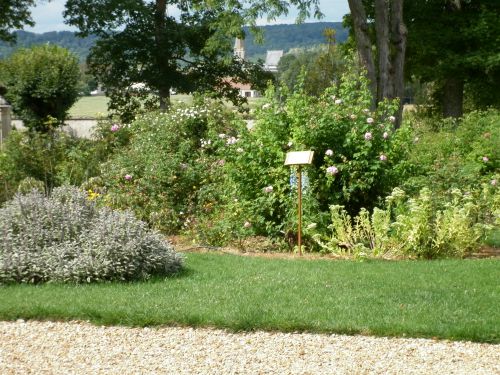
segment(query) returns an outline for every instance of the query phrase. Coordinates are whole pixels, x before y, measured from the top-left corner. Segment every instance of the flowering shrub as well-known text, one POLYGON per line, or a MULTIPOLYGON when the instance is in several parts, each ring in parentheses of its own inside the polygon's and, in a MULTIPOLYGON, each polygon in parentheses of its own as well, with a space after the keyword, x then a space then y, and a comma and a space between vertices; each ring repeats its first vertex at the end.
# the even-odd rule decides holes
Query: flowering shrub
POLYGON ((109 280, 130 280, 145 279, 154 274, 169 274, 175 272, 181 267, 182 259, 159 234, 148 230, 146 224, 137 220, 130 212, 118 212, 103 208, 97 208, 94 201, 89 200, 85 193, 73 187, 66 186, 54 189, 51 196, 47 197, 36 191, 26 195, 18 195, 0 210, 0 283, 18 282, 29 283, 50 282, 89 282, 109 280))
MULTIPOLYGON (((224 163, 224 176, 220 183, 224 193, 217 202, 218 210, 212 210, 209 222, 227 222, 218 228, 233 233, 264 235, 285 240, 296 238, 296 170, 284 165, 285 156, 288 151, 313 150, 315 154, 312 166, 303 168, 304 194, 304 226, 315 223, 321 228, 326 218, 328 206, 332 204, 342 204, 351 213, 357 214, 362 207, 372 209, 378 201, 405 177, 404 157, 409 147, 409 132, 405 129, 396 131, 393 126, 394 121, 395 103, 383 102, 376 112, 368 111, 371 101, 367 83, 359 73, 351 70, 343 78, 339 87, 330 87, 321 98, 309 97, 299 86, 295 92, 290 93, 285 89, 269 89, 265 102, 257 111, 254 126, 251 130, 243 129, 233 138, 212 137, 208 141, 224 163), (252 222, 252 227, 244 226, 245 222, 252 222)), ((305 239, 306 247, 314 244, 306 234, 305 239)), ((219 238, 225 238, 230 236, 219 234, 219 238)))
MULTIPOLYGON (((215 155, 212 140, 217 138, 224 143, 237 143, 231 132, 231 127, 226 117, 231 117, 222 106, 207 104, 177 107, 166 113, 151 113, 140 116, 126 128, 130 135, 128 142, 114 152, 107 162, 101 166, 102 173, 99 178, 90 182, 87 187, 103 193, 99 198, 99 202, 114 208, 124 209, 129 208, 141 219, 165 233, 174 233, 189 225, 198 206, 198 197, 201 185, 207 185, 218 176, 225 161, 215 155), (218 138, 218 134, 227 134, 227 138, 218 138)), ((115 131, 109 130, 108 135, 112 137, 120 133, 123 127, 115 131)))

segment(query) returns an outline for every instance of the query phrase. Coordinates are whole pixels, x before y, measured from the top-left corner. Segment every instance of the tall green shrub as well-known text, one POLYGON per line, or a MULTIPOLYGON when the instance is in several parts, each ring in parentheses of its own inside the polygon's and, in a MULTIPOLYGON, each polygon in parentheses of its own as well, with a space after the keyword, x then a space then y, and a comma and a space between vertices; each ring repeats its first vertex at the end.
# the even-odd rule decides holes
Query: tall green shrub
POLYGON ((13 105, 13 110, 24 122, 25 126, 35 131, 46 132, 53 128, 61 125, 66 117, 68 110, 78 98, 78 85, 80 73, 77 57, 66 49, 53 45, 33 46, 29 49, 21 49, 0 64, 0 81, 7 90, 5 97, 13 105))

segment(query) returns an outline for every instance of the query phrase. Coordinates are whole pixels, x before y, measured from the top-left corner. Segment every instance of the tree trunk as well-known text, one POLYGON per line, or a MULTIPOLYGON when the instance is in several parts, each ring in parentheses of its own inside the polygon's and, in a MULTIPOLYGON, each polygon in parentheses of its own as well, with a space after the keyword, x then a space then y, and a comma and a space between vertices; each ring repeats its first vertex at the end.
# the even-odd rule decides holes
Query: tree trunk
POLYGON ((392 70, 394 89, 393 95, 395 98, 399 98, 399 108, 396 118, 395 127, 398 128, 401 126, 403 109, 404 91, 404 64, 406 48, 407 29, 403 19, 403 0, 393 0, 391 11, 391 41, 394 51, 392 70))
POLYGON ((353 19, 355 37, 358 53, 362 63, 366 68, 373 100, 372 101, 372 110, 376 109, 377 97, 377 78, 375 66, 372 54, 372 47, 369 36, 366 12, 362 3, 362 0, 348 0, 349 6, 351 11, 351 15, 353 19))
POLYGON ((464 79, 457 77, 451 77, 446 79, 443 89, 442 103, 443 109, 443 115, 446 119, 446 117, 460 118, 463 114, 463 101, 464 79))
POLYGON ((390 59, 389 36, 389 14, 387 0, 375 0, 375 21, 376 41, 378 57, 377 103, 381 101, 385 98, 389 98, 393 97, 392 82, 390 72, 390 59))
MULTIPOLYGON (((167 73, 164 68, 163 68, 168 60, 164 55, 165 47, 163 42, 166 28, 165 18, 167 7, 167 0, 156 0, 155 23, 155 42, 157 49, 156 53, 157 61, 156 65, 160 71, 160 75, 164 77, 167 73)), ((159 98, 159 106, 161 111, 167 110, 170 105, 170 87, 165 87, 162 86, 158 88, 159 98)), ((160 81, 161 82, 165 81, 163 77, 160 81)))

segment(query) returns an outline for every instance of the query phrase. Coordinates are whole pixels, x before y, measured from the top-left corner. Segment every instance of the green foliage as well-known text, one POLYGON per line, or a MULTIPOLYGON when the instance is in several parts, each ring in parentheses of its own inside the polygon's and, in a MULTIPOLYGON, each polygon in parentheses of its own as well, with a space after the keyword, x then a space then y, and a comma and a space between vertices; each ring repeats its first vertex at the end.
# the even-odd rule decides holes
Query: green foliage
POLYGON ((100 163, 104 162, 113 152, 128 143, 129 133, 126 128, 122 128, 117 124, 121 131, 116 134, 111 130, 113 123, 109 121, 101 121, 96 129, 94 140, 74 138, 62 131, 53 131, 49 133, 11 132, 0 151, 0 203, 12 198, 16 191, 22 187, 18 186, 26 179, 37 181, 36 186, 42 186, 42 191, 49 193, 53 188, 62 184, 68 184, 79 185, 91 178, 100 174, 100 163))
POLYGON ((310 8, 314 7, 315 15, 320 15, 317 6, 318 0, 294 0, 276 3, 263 0, 237 1, 230 4, 218 0, 202 6, 195 1, 172 1, 169 6, 178 5, 179 17, 168 16, 166 1, 113 2, 105 1, 97 3, 87 0, 68 0, 64 14, 69 24, 78 27, 82 36, 97 35, 98 39, 88 58, 90 72, 105 86, 110 99, 110 109, 119 114, 124 121, 129 122, 140 108, 165 110, 169 105, 171 88, 183 93, 209 91, 220 97, 230 98, 235 104, 244 102, 237 89, 231 86, 228 77, 234 82, 251 84, 258 89, 271 77, 258 64, 242 61, 232 56, 232 43, 235 37, 242 37, 244 24, 255 25, 256 19, 265 15, 276 17, 287 12, 290 4, 297 6, 300 20, 310 13, 310 8))
POLYGON ((324 251, 361 257, 375 257, 387 255, 423 258, 462 257, 476 250, 483 239, 499 228, 500 198, 498 187, 485 184, 481 188, 471 192, 463 192, 458 189, 452 189, 448 195, 433 195, 428 188, 422 189, 419 194, 413 197, 407 196, 403 190, 397 188, 386 198, 387 208, 383 210, 375 208, 371 216, 364 208, 353 221, 342 206, 331 205, 331 223, 329 227, 331 232, 327 237, 318 233, 312 236, 324 251))
POLYGON ((405 1, 404 17, 408 29, 407 74, 418 79, 422 82, 434 82, 436 105, 440 109, 448 98, 443 90, 445 82, 451 78, 465 83, 465 102, 469 110, 494 106, 498 108, 500 104, 500 94, 497 88, 500 81, 500 60, 498 56, 500 41, 497 36, 500 32, 500 8, 496 0, 455 2, 451 1, 405 1), (430 16, 434 22, 429 23, 430 16))
POLYGON ((468 189, 475 189, 483 183, 489 183, 493 180, 499 178, 500 158, 498 146, 500 142, 500 112, 493 110, 472 112, 466 115, 458 126, 449 120, 423 119, 409 115, 411 125, 415 130, 414 144, 408 156, 408 162, 414 166, 412 177, 405 182, 404 189, 414 193, 426 186, 430 188, 434 194, 440 194, 451 188, 468 189))
MULTIPOLYGON (((226 137, 222 140, 212 139, 212 143, 217 147, 221 160, 225 161, 223 179, 215 184, 221 184, 218 190, 225 192, 209 203, 219 208, 210 213, 207 220, 220 230, 230 232, 225 234, 206 233, 206 226, 201 228, 208 237, 220 239, 230 237, 230 233, 265 235, 293 244, 296 233, 296 188, 292 181, 296 172, 283 165, 287 151, 314 150, 315 154, 312 166, 304 168, 304 226, 317 224, 321 229, 325 220, 325 212, 332 203, 346 205, 349 213, 357 214, 363 206, 370 210, 387 194, 402 181, 407 172, 404 158, 409 146, 407 129, 394 130, 391 116, 397 106, 388 102, 380 103, 377 113, 371 113, 368 109, 371 100, 365 79, 354 71, 344 75, 339 87, 328 88, 320 98, 309 97, 301 88, 291 94, 285 89, 276 92, 272 89, 268 92, 266 103, 257 111, 255 125, 251 130, 241 129, 234 138, 226 137)), ((305 242, 309 247, 313 244, 306 234, 305 242)))
MULTIPOLYGON (((206 139, 209 132, 215 133, 224 131, 229 126, 221 106, 196 105, 191 107, 182 106, 167 113, 153 112, 139 117, 128 127, 121 128, 108 136, 113 137, 120 137, 123 130, 131 133, 130 143, 126 148, 124 144, 117 147, 111 158, 101 167, 102 173, 99 179, 90 182, 89 188, 105 193, 101 198, 105 204, 115 208, 131 208, 138 217, 166 233, 178 231, 194 212, 200 186, 209 183, 213 174, 217 174, 220 165, 215 157, 204 149, 206 139)), ((112 144, 110 139, 106 144, 112 144)))
POLYGON ((35 0, 12 0, 7 2, 3 2, 0 11, 0 41, 15 42, 16 40, 16 35, 12 33, 13 30, 20 29, 25 25, 33 26, 35 24, 31 18, 30 6, 31 7, 35 5, 35 0))
POLYGON ((305 70, 303 80, 304 90, 307 94, 318 96, 322 94, 325 89, 340 81, 340 77, 345 71, 344 66, 345 60, 342 58, 340 49, 332 41, 327 45, 320 45, 313 49, 300 50, 295 52, 284 55, 280 60, 278 67, 278 76, 281 83, 287 86, 291 92, 300 83, 302 70, 305 70))
POLYGON ((6 60, 1 63, 0 80, 7 90, 5 97, 11 104, 15 113, 24 121, 25 126, 32 130, 45 133, 62 124, 70 107, 74 104, 78 97, 78 84, 80 73, 76 57, 63 48, 51 45, 44 45, 18 51, 6 60))
POLYGON ((27 195, 18 195, 0 210, 0 283, 81 282, 90 282, 110 280, 137 280, 146 279, 155 274, 172 274, 180 268, 182 259, 159 234, 148 230, 146 224, 136 220, 130 212, 115 212, 108 209, 98 209, 85 193, 73 187, 66 186, 54 189, 50 197, 45 197, 42 193, 35 191, 27 195))

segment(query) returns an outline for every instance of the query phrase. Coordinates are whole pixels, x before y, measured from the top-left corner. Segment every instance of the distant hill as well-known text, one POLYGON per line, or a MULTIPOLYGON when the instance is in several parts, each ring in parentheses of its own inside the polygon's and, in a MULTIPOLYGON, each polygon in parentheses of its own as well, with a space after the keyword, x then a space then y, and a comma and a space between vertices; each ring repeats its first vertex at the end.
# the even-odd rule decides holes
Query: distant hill
MULTIPOLYGON (((255 59, 258 57, 264 57, 267 50, 283 50, 286 52, 293 48, 301 48, 314 46, 325 42, 323 31, 326 28, 334 28, 337 32, 336 36, 337 42, 341 43, 347 40, 348 30, 342 27, 340 22, 319 22, 315 23, 291 24, 262 26, 264 37, 264 44, 256 44, 252 34, 245 30, 247 35, 245 42, 246 55, 248 59, 255 59)), ((0 41, 0 59, 7 57, 17 48, 28 47, 39 44, 44 44, 49 43, 61 46, 67 48, 77 55, 81 61, 84 61, 90 49, 96 41, 96 37, 79 38, 75 36, 75 33, 67 31, 50 32, 39 34, 23 31, 17 31, 17 44, 13 46, 0 41)))

